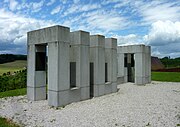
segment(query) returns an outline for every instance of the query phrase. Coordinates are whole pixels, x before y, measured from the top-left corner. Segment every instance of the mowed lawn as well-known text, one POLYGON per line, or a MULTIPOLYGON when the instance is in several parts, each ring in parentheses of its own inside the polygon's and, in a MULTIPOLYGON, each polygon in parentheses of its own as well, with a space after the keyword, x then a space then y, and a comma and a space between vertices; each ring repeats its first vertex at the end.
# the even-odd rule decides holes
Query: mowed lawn
POLYGON ((156 81, 160 81, 175 82, 180 82, 180 72, 152 72, 151 75, 152 73, 152 78, 151 76, 152 80, 156 81))
POLYGON ((18 71, 23 69, 23 68, 27 66, 27 61, 25 60, 17 60, 13 62, 3 63, 5 64, 0 64, 0 75, 3 75, 1 74, 9 72, 13 73, 14 71, 18 71))

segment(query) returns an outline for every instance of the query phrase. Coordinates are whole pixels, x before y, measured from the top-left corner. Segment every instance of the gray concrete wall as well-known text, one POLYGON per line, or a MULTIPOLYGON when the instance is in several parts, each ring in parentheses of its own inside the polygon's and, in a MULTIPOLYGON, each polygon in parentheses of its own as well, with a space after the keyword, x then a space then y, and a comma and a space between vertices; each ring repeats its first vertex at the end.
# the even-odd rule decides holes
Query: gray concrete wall
POLYGON ((117 90, 117 39, 111 38, 106 38, 105 41, 105 63, 109 64, 108 65, 108 82, 105 83, 105 92, 106 94, 116 92, 117 90))
POLYGON ((76 32, 71 32, 70 55, 70 62, 76 62, 76 85, 77 89, 74 90, 72 87, 71 91, 72 95, 70 98, 74 98, 76 96, 73 96, 74 91, 78 91, 79 88, 79 93, 76 97, 78 98, 77 101, 82 100, 84 100, 90 98, 89 83, 89 49, 90 37, 89 32, 81 31, 74 31, 76 32))
POLYGON ((134 66, 135 74, 135 84, 142 85, 151 82, 151 51, 150 46, 140 45, 132 45, 128 46, 118 46, 117 50, 118 54, 118 82, 122 82, 124 76, 124 82, 127 82, 127 69, 128 68, 124 67, 124 58, 123 54, 127 53, 128 54, 134 54, 135 62, 135 68, 134 66))
POLYGON ((70 32, 70 30, 68 27, 60 26, 54 26, 28 32, 28 58, 27 81, 27 96, 29 100, 39 100, 48 99, 48 104, 51 106, 63 106, 73 102, 84 100, 90 98, 90 63, 94 63, 94 70, 93 77, 94 81, 93 90, 93 97, 99 96, 117 91, 117 73, 121 74, 117 72, 117 40, 112 38, 106 38, 100 35, 89 35, 89 32, 81 31, 70 32), (108 73, 107 75, 108 79, 105 84, 105 62, 109 66, 107 67, 108 73), (74 82, 73 87, 70 82, 71 73, 75 76, 73 79, 74 82), (48 67, 46 70, 46 47, 48 51, 47 53, 48 59, 48 67), (75 64, 73 63, 73 70, 70 69, 70 63, 75 62, 75 64), (48 83, 48 92, 46 92, 46 86, 48 83), (46 74, 48 78, 46 82, 46 74))
POLYGON ((105 94, 105 37, 101 35, 91 35, 90 38, 90 62, 94 64, 94 77, 93 92, 94 90, 93 95, 95 97, 100 96, 105 94))

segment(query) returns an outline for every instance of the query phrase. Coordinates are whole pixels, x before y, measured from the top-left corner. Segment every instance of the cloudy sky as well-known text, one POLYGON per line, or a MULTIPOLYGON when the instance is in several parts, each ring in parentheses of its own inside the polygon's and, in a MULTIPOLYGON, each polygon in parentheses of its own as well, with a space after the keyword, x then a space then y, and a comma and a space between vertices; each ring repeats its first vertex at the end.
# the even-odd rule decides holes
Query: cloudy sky
POLYGON ((102 34, 108 37, 116 37, 118 40, 118 45, 139 44, 144 44, 152 46, 152 55, 160 57, 168 56, 173 57, 180 57, 180 0, 0 0, 0 54, 5 53, 22 54, 26 54, 26 32, 37 29, 57 24, 67 26, 71 28, 71 31, 78 30, 83 30, 88 31, 92 34, 102 34))

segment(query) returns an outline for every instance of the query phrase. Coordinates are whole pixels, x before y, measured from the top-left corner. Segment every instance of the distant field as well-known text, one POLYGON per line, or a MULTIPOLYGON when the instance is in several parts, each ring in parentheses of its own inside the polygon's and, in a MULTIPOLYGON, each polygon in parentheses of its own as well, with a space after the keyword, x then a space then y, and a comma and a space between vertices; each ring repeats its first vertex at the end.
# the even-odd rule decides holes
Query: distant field
POLYGON ((160 81, 175 82, 180 82, 180 72, 152 72, 152 80, 156 81, 160 81))
POLYGON ((12 73, 15 71, 21 70, 25 67, 27 66, 27 61, 25 60, 18 60, 16 61, 2 64, 0 64, 0 75, 3 75, 1 74, 6 73, 10 71, 12 73))

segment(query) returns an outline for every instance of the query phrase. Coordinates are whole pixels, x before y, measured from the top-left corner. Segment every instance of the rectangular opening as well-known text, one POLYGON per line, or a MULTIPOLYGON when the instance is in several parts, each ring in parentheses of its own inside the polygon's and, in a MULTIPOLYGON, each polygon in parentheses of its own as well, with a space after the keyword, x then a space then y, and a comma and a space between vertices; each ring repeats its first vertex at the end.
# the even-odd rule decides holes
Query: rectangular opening
POLYGON ((127 67, 127 54, 124 54, 124 67, 127 67))
POLYGON ((108 63, 105 63, 105 82, 108 82, 108 63))
POLYGON ((94 63, 90 63, 90 97, 93 97, 94 93, 94 63))
POLYGON ((134 55, 135 54, 131 54, 131 67, 134 67, 135 66, 134 55))
POLYGON ((76 87, 76 62, 70 62, 70 88, 76 87))
POLYGON ((46 69, 46 52, 36 52, 36 63, 35 70, 38 71, 45 71, 46 69))
POLYGON ((128 77, 128 82, 134 82, 134 62, 135 64, 134 59, 134 54, 129 54, 128 53, 127 58, 129 61, 128 63, 127 61, 127 65, 128 77))

